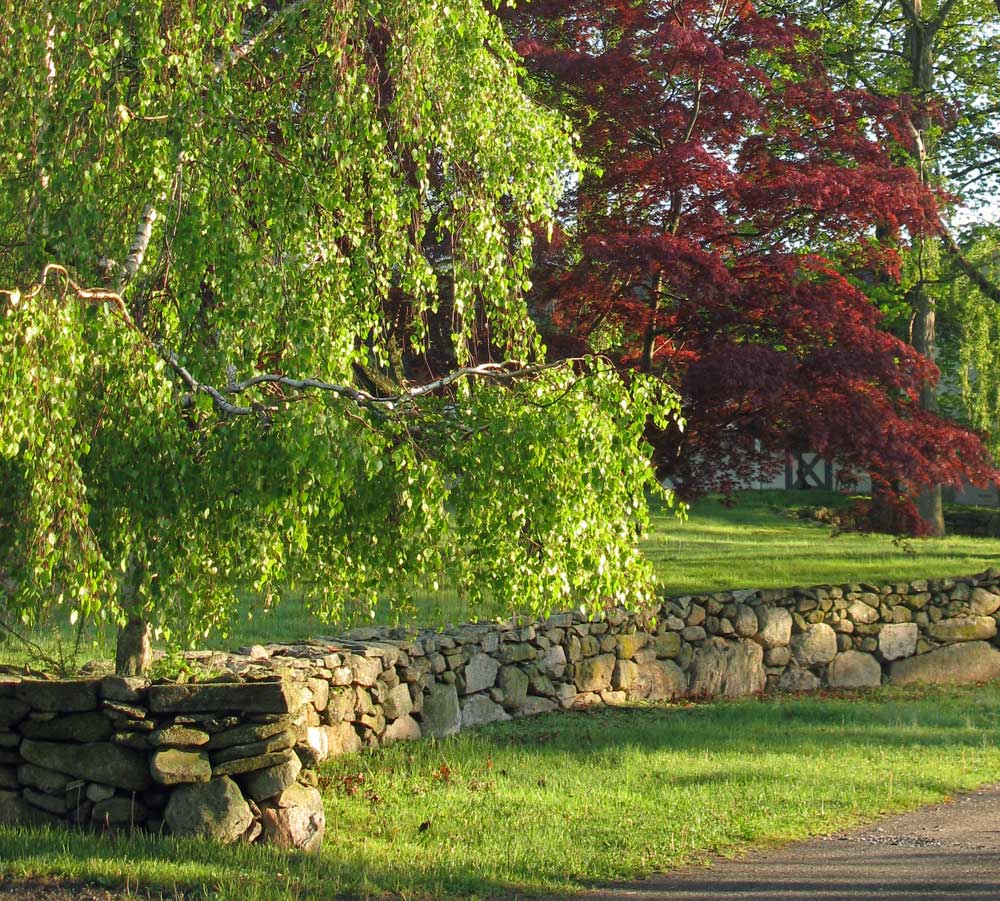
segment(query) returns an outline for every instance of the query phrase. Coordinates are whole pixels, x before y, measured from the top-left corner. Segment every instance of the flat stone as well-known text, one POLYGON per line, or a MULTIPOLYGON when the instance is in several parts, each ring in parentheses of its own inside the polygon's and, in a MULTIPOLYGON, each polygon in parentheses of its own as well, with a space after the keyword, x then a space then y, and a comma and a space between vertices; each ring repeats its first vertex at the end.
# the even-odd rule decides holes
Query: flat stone
POLYGON ((807 667, 819 664, 829 663, 837 653, 837 645, 836 634, 832 628, 825 623, 816 623, 808 626, 806 630, 793 636, 790 644, 792 657, 800 667, 807 667))
POLYGON ((987 640, 997 636, 997 625, 995 620, 988 616, 960 616, 941 620, 927 627, 927 633, 936 640, 946 642, 959 642, 987 640))
POLYGON ((911 656, 915 653, 917 641, 919 636, 919 629, 916 623, 897 623, 884 625, 878 636, 879 652, 885 661, 890 661, 911 656))
POLYGON ((827 683, 831 688, 844 689, 874 688, 881 685, 882 670, 878 660, 872 655, 858 651, 850 650, 837 655, 829 665, 827 671, 827 683))
POLYGON ((235 745, 212 753, 212 764, 216 766, 236 759, 252 757, 288 749, 295 745, 296 741, 295 733, 289 729, 261 740, 243 745, 235 745))
POLYGON ((757 609, 758 629, 756 640, 766 648, 789 645, 791 639, 792 617, 787 609, 774 607, 761 607, 757 609))
POLYGON ((456 687, 435 682, 425 694, 421 717, 422 730, 425 735, 441 738, 455 734, 461 729, 462 717, 456 687))
POLYGON ((26 803, 17 792, 0 791, 0 825, 35 824, 54 824, 61 821, 57 816, 38 809, 26 803))
MULTIPOLYGON (((243 745, 262 740, 286 730, 292 721, 288 717, 282 717, 270 723, 254 723, 241 725, 213 734, 205 747, 211 751, 219 750, 237 745, 243 745)), ((353 699, 351 703, 353 709, 353 699)))
POLYGON ((300 760, 294 753, 290 753, 287 759, 281 763, 239 777, 237 781, 246 797, 255 801, 260 802, 279 794, 296 782, 302 769, 300 760))
POLYGON ((406 715, 395 720, 387 726, 383 738, 384 743, 391 743, 395 741, 408 741, 418 739, 422 737, 422 731, 420 726, 413 717, 406 715))
POLYGON ((212 777, 229 776, 236 775, 263 769, 277 765, 287 759, 287 751, 268 753, 253 757, 235 759, 213 766, 212 771, 212 777))
POLYGON ((28 720, 21 723, 19 730, 25 737, 34 739, 60 741, 91 742, 108 740, 113 732, 113 726, 105 716, 97 712, 83 712, 44 721, 28 720))
POLYGON ((114 675, 108 676, 101 680, 99 688, 99 696, 104 700, 134 704, 140 702, 150 684, 149 680, 143 677, 126 677, 114 675))
POLYGON ((64 793, 67 785, 70 781, 70 777, 65 774, 31 764, 22 764, 17 771, 17 777, 21 785, 30 786, 54 794, 64 793))
POLYGON ((695 652, 689 667, 689 693, 695 696, 711 697, 716 695, 739 696, 759 693, 764 690, 766 679, 763 663, 764 652, 761 646, 755 642, 745 641, 731 641, 720 638, 712 638, 695 652))
POLYGON ((21 792, 24 801, 41 810, 63 817, 68 811, 66 795, 56 796, 27 787, 21 792))
POLYGON ((172 833, 178 836, 208 839, 226 844, 234 842, 243 836, 253 821, 251 810, 235 782, 227 777, 213 779, 209 782, 181 786, 173 791, 164 813, 164 821, 172 833))
POLYGON ((150 771, 154 780, 160 784, 171 785, 209 781, 212 775, 212 769, 207 753, 176 748, 167 748, 155 752, 150 759, 150 771))
POLYGON ((462 728, 477 726, 512 719, 502 707, 494 702, 485 694, 480 694, 467 697, 461 703, 461 724, 462 728))
POLYGON ((25 739, 21 745, 20 752, 25 761, 79 778, 111 785, 133 791, 141 791, 151 784, 146 755, 109 742, 99 742, 74 745, 25 739))
POLYGON ((186 713, 236 711, 244 714, 292 712, 299 695, 283 682, 179 684, 152 685, 147 691, 148 708, 155 713, 186 713))
POLYGON ((11 749, 15 748, 20 744, 21 738, 20 734, 0 730, 0 749, 11 749))
POLYGON ((894 662, 890 668, 889 682, 893 684, 908 684, 918 682, 930 684, 960 682, 984 682, 1000 679, 1000 652, 984 641, 972 641, 944 647, 894 662))
POLYGON ((521 707, 517 712, 517 716, 535 716, 551 712, 558 709, 558 704, 554 701, 548 698, 533 696, 529 696, 521 707))
POLYGON ((275 797, 261 805, 262 842, 282 848, 301 850, 308 853, 317 852, 321 847, 325 829, 325 817, 321 795, 317 789, 298 784, 294 784, 275 797))
POLYGON ((207 745, 211 739, 208 733, 185 725, 175 724, 170 726, 156 730, 150 733, 150 743, 155 747, 199 747, 207 745))
POLYGON ((45 681, 25 680, 19 683, 14 691, 17 699, 28 704, 33 710, 65 713, 80 712, 96 710, 98 706, 98 694, 99 680, 84 680, 45 681))
POLYGON ((482 653, 475 653, 465 665, 465 694, 472 694, 489 689, 495 685, 497 675, 500 669, 500 664, 488 654, 482 653))
POLYGON ((575 684, 579 692, 597 692, 610 690, 617 657, 609 653, 587 658, 576 664, 575 675, 575 684))

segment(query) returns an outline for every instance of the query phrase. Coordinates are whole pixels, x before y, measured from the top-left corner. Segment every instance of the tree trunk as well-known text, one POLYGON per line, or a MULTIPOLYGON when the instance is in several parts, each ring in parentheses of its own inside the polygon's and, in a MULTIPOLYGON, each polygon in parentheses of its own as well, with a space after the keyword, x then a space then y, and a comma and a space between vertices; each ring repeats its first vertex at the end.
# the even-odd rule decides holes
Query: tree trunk
MULTIPOLYGON (((911 301, 914 312, 913 347, 928 359, 934 360, 936 356, 936 317, 934 300, 923 285, 918 285, 912 292, 911 301)), ((926 521, 933 535, 942 536, 946 533, 943 514, 942 487, 938 484, 929 487, 915 498, 919 514, 926 521)), ((925 385, 921 390, 920 402, 923 409, 932 412, 937 411, 937 399, 935 385, 925 385)))
POLYGON ((142 676, 148 673, 152 660, 151 635, 151 625, 137 616, 130 616, 125 626, 121 627, 117 636, 116 657, 116 674, 120 676, 142 676))

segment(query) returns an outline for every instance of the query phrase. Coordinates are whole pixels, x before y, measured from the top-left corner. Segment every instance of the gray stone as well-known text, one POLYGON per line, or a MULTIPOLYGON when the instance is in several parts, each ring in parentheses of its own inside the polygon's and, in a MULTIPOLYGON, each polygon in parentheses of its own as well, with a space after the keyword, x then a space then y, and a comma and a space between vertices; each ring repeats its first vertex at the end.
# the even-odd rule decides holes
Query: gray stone
POLYGON ((757 610, 758 627, 757 640, 766 648, 788 645, 791 639, 792 617, 787 609, 774 607, 762 607, 757 610))
POLYGON ((86 712, 57 717, 47 721, 29 720, 22 722, 19 728, 21 733, 28 738, 43 740, 86 742, 104 741, 112 736, 113 728, 107 717, 97 712, 86 712))
POLYGON ((462 728, 483 725, 500 721, 505 721, 511 718, 500 705, 495 703, 485 694, 479 694, 465 698, 461 705, 461 724, 462 728))
POLYGON ((757 634, 759 626, 757 616, 752 607, 744 604, 740 604, 736 606, 735 614, 732 618, 732 623, 733 629, 738 636, 746 638, 751 638, 757 634))
POLYGON ((0 791, 0 825, 33 824, 53 824, 59 822, 59 818, 54 815, 35 808, 25 802, 17 792, 0 791))
POLYGON ((295 745, 296 741, 295 733, 289 729, 258 741, 242 745, 234 745, 211 753, 213 766, 241 758, 247 758, 288 749, 295 745))
POLYGON ((576 665, 575 676, 575 683, 579 692, 597 692, 610 690, 612 677, 617 659, 614 654, 604 654, 582 660, 576 665))
POLYGON ((558 704, 553 700, 546 698, 534 696, 529 696, 522 707, 517 712, 517 716, 533 716, 554 711, 558 708, 558 704))
POLYGON ((502 706, 509 711, 514 710, 522 706, 526 699, 529 686, 529 677, 519 666, 509 665, 501 668, 498 680, 498 686, 502 694, 502 706))
POLYGON ((188 713, 234 711, 245 714, 266 713, 287 713, 293 711, 300 699, 292 687, 281 681, 270 682, 183 684, 152 685, 147 692, 149 709, 156 713, 188 713))
POLYGON ((960 616, 941 620, 928 626, 927 632, 934 639, 944 642, 959 642, 987 640, 997 636, 997 623, 992 617, 984 616, 960 616))
POLYGON ((973 641, 944 647, 898 661, 892 664, 889 675, 889 682, 893 684, 969 682, 982 682, 1000 679, 1000 651, 983 641, 973 641))
POLYGON ((800 693, 817 691, 821 686, 820 679, 808 670, 794 666, 790 666, 783 673, 778 683, 778 690, 783 692, 800 693))
POLYGON ((789 663, 791 656, 790 649, 786 646, 775 646, 768 648, 765 652, 765 663, 768 666, 783 667, 789 663))
POLYGON ((469 660, 465 667, 465 694, 472 694, 489 689, 494 686, 501 665, 489 655, 484 653, 476 653, 469 660))
POLYGON ((977 587, 972 592, 969 604, 971 613, 975 615, 991 615, 1000 609, 1000 595, 982 588, 977 587))
POLYGON ((330 755, 330 748, 329 733, 327 727, 319 726, 310 726, 298 729, 298 737, 294 747, 296 752, 304 766, 312 768, 326 760, 330 755))
POLYGON ((876 658, 869 654, 851 650, 837 655, 829 665, 827 672, 827 683, 831 688, 840 689, 853 689, 878 687, 881 683, 882 669, 876 658))
POLYGON ((690 693, 696 696, 712 696, 716 695, 739 696, 763 692, 766 682, 766 676, 763 665, 763 650, 758 643, 746 641, 737 642, 713 637, 695 652, 689 667, 690 693))
POLYGON ((646 635, 642 633, 631 633, 629 634, 620 634, 614 637, 614 650, 619 658, 630 659, 646 644, 646 635))
POLYGON ((385 743, 391 743, 397 741, 406 741, 415 740, 421 738, 422 732, 420 726, 413 717, 407 715, 397 719, 386 728, 383 739, 385 743))
POLYGON ((456 734, 461 727, 462 721, 457 692, 454 685, 434 683, 425 694, 421 718, 422 731, 426 735, 441 738, 456 734))
POLYGON ((98 783, 89 783, 86 788, 85 795, 88 800, 95 803, 107 800, 115 795, 115 788, 112 786, 102 785, 98 783))
POLYGON ((916 623, 894 623, 883 626, 878 638, 879 652, 883 658, 888 661, 911 656, 915 653, 919 630, 916 623))
POLYGON ((612 678, 612 688, 615 690, 629 690, 635 681, 639 671, 637 663, 631 660, 626 660, 620 659, 616 663, 612 678))
POLYGON ((298 757, 293 753, 283 762, 271 767, 244 775, 237 780, 245 796, 257 802, 263 801, 279 794, 296 782, 302 769, 301 763, 298 757))
POLYGON ((146 807, 136 799, 121 797, 113 797, 96 802, 91 813, 91 819, 95 825, 101 825, 121 827, 139 825, 143 823, 148 819, 149 813, 146 807))
POLYGON ((554 679, 560 679, 564 675, 567 662, 567 658, 564 648, 560 645, 552 645, 544 654, 541 659, 541 667, 543 672, 548 676, 554 679))
POLYGON ((876 622, 879 618, 879 611, 861 601, 855 601, 848 607, 848 614, 853 622, 863 624, 870 624, 876 622))
POLYGON ((286 789, 279 795, 261 805, 262 842, 284 848, 301 850, 307 852, 317 852, 321 847, 325 829, 325 817, 321 795, 317 789, 296 784, 286 789))
POLYGON ((31 764, 23 764, 17 770, 18 780, 22 785, 29 786, 54 794, 63 793, 71 778, 65 774, 31 764))
MULTIPOLYGON (((291 720, 286 717, 281 717, 270 723, 254 723, 241 725, 213 734, 205 747, 211 751, 219 750, 237 745, 243 745, 262 740, 284 731, 291 725, 291 720)), ((344 696, 350 698, 350 712, 353 713, 353 693, 344 692, 344 696)), ((348 715, 337 718, 346 719, 348 715)))
POLYGON ((173 785, 189 783, 208 782, 212 775, 212 769, 207 752, 186 750, 175 748, 157 750, 151 757, 150 766, 151 775, 156 782, 166 785, 173 785))
POLYGON ((0 789, 16 789, 21 785, 17 776, 17 769, 12 766, 0 766, 0 789))
POLYGON ((23 799, 34 807, 59 816, 64 816, 68 810, 67 799, 65 795, 56 796, 29 788, 24 788, 22 794, 23 799))
POLYGON ((409 715, 413 709, 413 704, 407 683, 404 683, 390 689, 382 703, 384 713, 387 720, 393 720, 409 715))
POLYGON ((212 767, 212 777, 231 776, 255 771, 277 765, 285 761, 290 753, 286 750, 267 753, 252 757, 245 757, 227 761, 212 767))
POLYGON ((108 676, 101 680, 99 688, 99 694, 102 699, 106 700, 133 704, 141 701, 144 693, 150 683, 148 679, 141 677, 132 677, 116 676, 108 676))
POLYGON ((638 665, 636 675, 628 691, 629 699, 667 700, 683 696, 687 689, 687 676, 673 660, 654 660, 638 665))
POLYGON ((21 740, 21 735, 13 732, 9 732, 5 730, 0 730, 0 749, 7 749, 16 748, 19 744, 21 740))
POLYGON ((18 684, 15 691, 16 698, 26 703, 34 710, 64 713, 82 712, 96 710, 98 706, 98 692, 99 680, 84 680, 45 681, 25 680, 18 684))
POLYGON ((793 636, 790 644, 792 657, 799 666, 806 667, 830 662, 837 653, 837 645, 836 634, 830 626, 824 623, 816 623, 808 626, 806 630, 793 636))
POLYGON ((657 657, 661 658, 672 659, 677 657, 680 652, 682 645, 682 636, 677 632, 668 632, 657 636, 654 641, 653 645, 657 657))
POLYGON ((145 755, 109 742, 101 742, 73 745, 24 739, 19 750, 25 761, 79 778, 133 791, 141 791, 151 783, 145 755))
POLYGON ((156 747, 200 747, 208 744, 210 739, 208 733, 185 725, 176 724, 153 731, 149 736, 151 744, 156 747))
POLYGON ((173 834, 183 837, 203 838, 224 843, 236 842, 247 830, 253 821, 251 810, 235 782, 223 776, 207 782, 180 786, 172 792, 164 814, 164 821, 173 834))

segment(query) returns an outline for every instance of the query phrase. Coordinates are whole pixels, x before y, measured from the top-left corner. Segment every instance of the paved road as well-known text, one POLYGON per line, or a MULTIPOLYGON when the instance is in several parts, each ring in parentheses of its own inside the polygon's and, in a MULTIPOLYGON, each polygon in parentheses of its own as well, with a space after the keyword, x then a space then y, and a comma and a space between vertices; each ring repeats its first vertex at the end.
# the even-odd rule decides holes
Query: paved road
POLYGON ((859 899, 889 899, 899 901, 1000 901, 1000 784, 960 796, 953 801, 884 820, 862 830, 796 844, 765 852, 754 852, 737 861, 718 860, 709 868, 687 868, 637 883, 606 887, 583 896, 586 901, 751 901, 855 901, 859 899))

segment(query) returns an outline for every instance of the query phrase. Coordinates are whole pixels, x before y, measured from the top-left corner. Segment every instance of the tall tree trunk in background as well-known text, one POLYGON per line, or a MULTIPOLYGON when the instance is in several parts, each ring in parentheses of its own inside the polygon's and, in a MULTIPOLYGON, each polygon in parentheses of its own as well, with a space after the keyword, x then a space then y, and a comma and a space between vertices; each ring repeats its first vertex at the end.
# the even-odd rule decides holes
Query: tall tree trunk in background
POLYGON ((148 672, 152 663, 151 626, 144 616, 139 590, 144 572, 144 567, 133 552, 119 588, 119 604, 128 616, 125 626, 120 627, 117 638, 115 663, 117 676, 142 676, 148 672))

